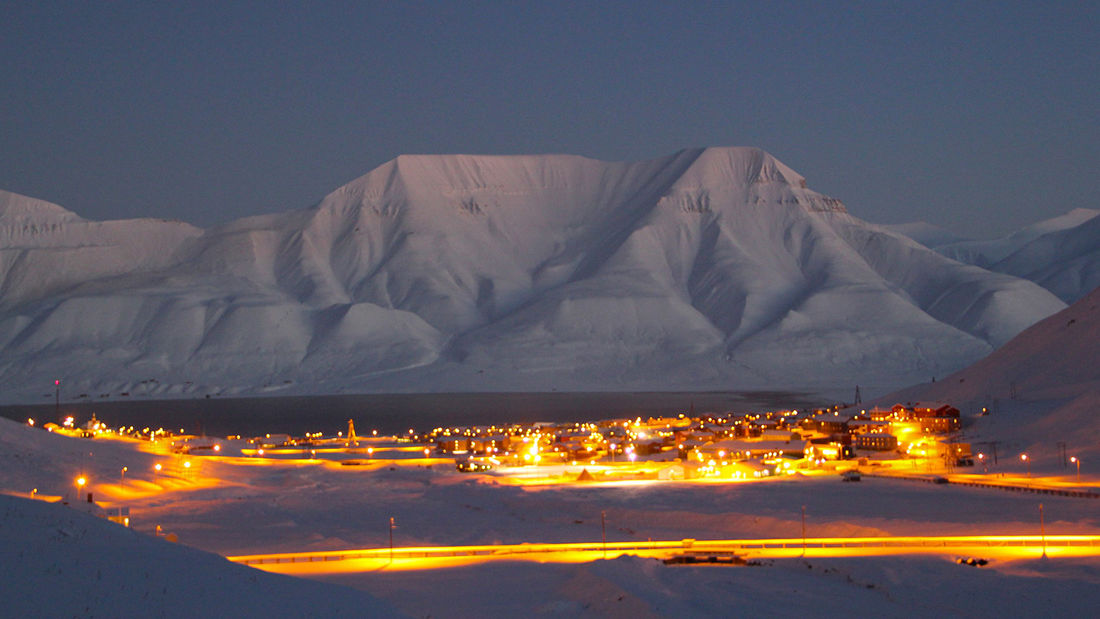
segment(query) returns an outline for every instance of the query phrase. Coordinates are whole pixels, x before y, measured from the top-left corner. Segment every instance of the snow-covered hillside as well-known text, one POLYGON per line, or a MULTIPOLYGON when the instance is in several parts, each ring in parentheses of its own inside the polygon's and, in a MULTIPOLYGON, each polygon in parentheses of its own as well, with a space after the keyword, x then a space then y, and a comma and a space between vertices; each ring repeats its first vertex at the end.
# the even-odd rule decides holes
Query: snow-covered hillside
POLYGON ((884 227, 909 237, 954 260, 1027 279, 1041 285, 1067 303, 1072 303, 1087 294, 1100 284, 1100 216, 1100 210, 1078 208, 1060 216, 1029 226, 1002 238, 986 240, 964 240, 952 237, 950 232, 922 222, 884 227))
POLYGON ((1097 351, 1100 344, 1100 287, 1068 308, 1034 325, 986 358, 934 384, 915 388, 926 398, 948 401, 963 401, 987 397, 1010 398, 1014 396, 1030 399, 1072 398, 1089 391, 1100 391, 1100 366, 1097 362, 1097 351))
POLYGON ((270 574, 237 565, 220 556, 156 539, 60 504, 0 495, 0 581, 4 615, 11 617, 191 617, 199 615, 254 617, 286 616, 392 617, 401 615, 394 607, 363 592, 306 580, 270 574))
POLYGON ((1036 461, 1063 461, 1066 454, 1055 449, 1060 442, 1071 454, 1093 461, 1100 457, 1100 446, 1094 438, 1100 430, 1100 369, 1097 352, 1100 341, 1100 287, 1068 308, 1030 327, 992 354, 969 367, 934 383, 914 386, 884 397, 879 403, 888 405, 900 401, 947 401, 974 415, 969 437, 975 441, 999 441, 1002 445, 1029 452, 1036 461), (984 406, 990 415, 976 415, 984 406))
POLYGON ((0 369, 7 400, 39 401, 60 377, 68 397, 297 392, 813 388, 852 384, 896 386, 953 371, 987 354, 1027 326, 1065 307, 1054 295, 1028 281, 954 262, 902 236, 850 216, 840 202, 810 190, 802 177, 764 151, 750 148, 691 149, 644 163, 609 163, 572 156, 402 156, 349 183, 307 210, 249 218, 204 231, 174 221, 87 222, 60 207, 10 194, 0 196, 0 369))
POLYGON ((1028 243, 1004 259, 993 265, 992 270, 1013 275, 1034 281, 1055 294, 1068 303, 1072 303, 1100 285, 1100 217, 1093 217, 1078 225, 1064 230, 1050 232, 1028 243))
POLYGON ((1060 216, 1039 222, 1021 229, 1004 237, 986 240, 965 240, 952 243, 938 244, 933 247, 945 255, 961 262, 986 267, 990 267, 1011 255, 1033 241, 1045 235, 1074 228, 1100 215, 1100 210, 1078 208, 1060 216))

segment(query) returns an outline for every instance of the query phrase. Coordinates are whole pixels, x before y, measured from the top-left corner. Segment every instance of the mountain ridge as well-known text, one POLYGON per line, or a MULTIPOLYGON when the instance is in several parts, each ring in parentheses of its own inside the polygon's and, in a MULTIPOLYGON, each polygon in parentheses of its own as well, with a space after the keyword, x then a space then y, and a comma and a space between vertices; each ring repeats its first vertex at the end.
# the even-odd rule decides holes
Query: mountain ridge
POLYGON ((1083 297, 1100 284, 1100 210, 1076 208, 1065 214, 1039 222, 1000 238, 981 240, 959 240, 941 243, 945 232, 923 224, 904 224, 884 227, 909 237, 954 260, 1033 281, 1053 293, 1069 305, 1083 297))
POLYGON ((0 234, 0 378, 20 386, 25 399, 58 374, 90 395, 139 391, 148 395, 443 390, 587 390, 791 387, 856 382, 898 385, 966 365, 1065 304, 1031 282, 950 261, 898 234, 852 217, 840 201, 807 188, 805 178, 760 148, 685 149, 663 158, 637 162, 604 162, 571 155, 402 155, 342 186, 308 209, 250 217, 203 230, 178 222, 147 220, 61 224, 48 238, 86 242, 97 251, 82 259, 47 243, 22 248, 0 234), (32 275, 46 275, 47 285, 34 285, 32 275))

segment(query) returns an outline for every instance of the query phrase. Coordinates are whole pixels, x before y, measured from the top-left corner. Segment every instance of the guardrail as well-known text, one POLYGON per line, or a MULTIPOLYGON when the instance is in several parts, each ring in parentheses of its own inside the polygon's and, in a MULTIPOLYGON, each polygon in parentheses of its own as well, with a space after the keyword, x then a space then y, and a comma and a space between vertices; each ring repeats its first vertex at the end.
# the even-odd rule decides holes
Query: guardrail
POLYGON ((834 538, 737 540, 690 540, 645 542, 528 544, 485 546, 387 548, 309 553, 290 553, 228 557, 232 561, 246 565, 261 565, 367 560, 412 559, 466 557, 503 557, 564 552, 616 553, 662 551, 697 554, 748 552, 763 550, 802 550, 846 548, 883 548, 925 550, 934 548, 1017 547, 1053 548, 1060 547, 1100 547, 1100 535, 1029 535, 1024 536, 977 536, 834 538))
POLYGON ((866 477, 912 481, 997 489, 1012 492, 1021 492, 1078 498, 1085 498, 1096 499, 1100 498, 1100 494, 1086 490, 1072 490, 1029 485, 1022 486, 1018 485, 967 480, 959 480, 948 477, 936 476, 900 475, 874 473, 861 473, 866 477))

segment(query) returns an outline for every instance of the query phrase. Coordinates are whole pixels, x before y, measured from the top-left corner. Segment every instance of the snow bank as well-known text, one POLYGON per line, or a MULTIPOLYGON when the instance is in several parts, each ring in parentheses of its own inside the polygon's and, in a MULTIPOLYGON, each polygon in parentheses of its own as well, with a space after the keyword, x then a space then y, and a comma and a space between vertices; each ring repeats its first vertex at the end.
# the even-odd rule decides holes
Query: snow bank
POLYGON ((231 563, 223 557, 153 538, 60 504, 0 495, 0 599, 6 616, 193 617, 200 613, 221 616, 270 617, 274 616, 393 617, 399 613, 392 606, 368 594, 341 587, 266 573, 231 563))

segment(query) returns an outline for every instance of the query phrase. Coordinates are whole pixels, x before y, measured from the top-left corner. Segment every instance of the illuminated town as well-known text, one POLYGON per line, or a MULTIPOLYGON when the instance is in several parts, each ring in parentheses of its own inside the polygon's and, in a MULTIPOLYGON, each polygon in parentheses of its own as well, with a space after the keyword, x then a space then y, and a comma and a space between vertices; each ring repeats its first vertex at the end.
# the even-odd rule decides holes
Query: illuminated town
POLYGON ((159 428, 113 427, 94 417, 80 424, 71 415, 59 423, 40 424, 44 430, 71 437, 129 442, 144 452, 169 456, 155 471, 168 466, 192 480, 204 460, 224 464, 363 467, 402 466, 454 468, 458 472, 489 474, 497 483, 558 484, 634 481, 681 481, 736 482, 762 480, 777 476, 837 476, 844 481, 859 481, 862 475, 901 477, 937 483, 982 483, 1070 491, 1080 485, 1080 458, 1066 455, 1077 471, 1072 479, 1010 475, 996 469, 1002 458, 1016 457, 1026 464, 1029 454, 998 454, 994 443, 989 454, 957 439, 961 427, 960 410, 943 403, 919 403, 883 409, 830 408, 811 411, 788 410, 745 414, 714 414, 603 420, 596 422, 520 424, 438 428, 394 436, 357 433, 352 419, 346 429, 328 435, 320 431, 299 436, 269 433, 259 437, 201 437, 159 428))
MULTIPOLYGON (((26 425, 91 442, 116 442, 143 454, 153 466, 120 468, 117 480, 91 478, 84 470, 77 472, 73 482, 77 496, 102 505, 101 514, 129 527, 131 509, 164 492, 183 492, 226 484, 258 466, 288 469, 312 467, 361 472, 400 468, 431 471, 431 475, 470 476, 494 485, 543 486, 659 485, 667 483, 734 484, 818 478, 857 483, 867 476, 896 478, 942 484, 996 487, 1014 491, 1100 499, 1081 472, 1081 458, 1067 454, 1072 475, 1032 476, 1027 454, 987 453, 957 439, 961 427, 959 410, 949 405, 916 403, 884 409, 829 408, 812 411, 787 410, 748 414, 681 414, 670 417, 603 420, 598 422, 437 428, 422 433, 412 428, 404 435, 384 436, 373 430, 360 435, 350 419, 346 429, 330 434, 201 437, 159 428, 112 427, 94 416, 81 424, 70 415, 59 424, 28 419, 26 425), (1017 459, 1026 468, 1000 466, 1005 458, 1017 459)), ((34 498, 69 501, 73 497, 47 497, 33 490, 34 498)), ((657 554, 673 556, 684 549, 676 545, 657 554)), ((748 551, 742 557, 761 554, 748 551)))
POLYGON ((1021 561, 1057 557, 1061 561, 1093 561, 1100 553, 1100 531, 1093 517, 1100 493, 1086 460, 1070 449, 1032 469, 1033 455, 996 441, 967 442, 976 425, 989 422, 990 410, 966 418, 953 406, 939 402, 748 413, 695 413, 589 422, 504 424, 407 430, 394 436, 350 420, 336 431, 220 437, 195 435, 180 428, 118 427, 101 418, 26 419, 17 433, 5 435, 33 453, 55 453, 49 464, 21 475, 38 485, 11 494, 73 507, 151 537, 211 551, 251 568, 356 588, 394 602, 407 612, 439 607, 439 599, 428 596, 417 602, 392 597, 397 578, 411 578, 425 587, 435 579, 520 578, 525 569, 547 570, 549 566, 589 566, 605 560, 653 561, 675 570, 693 566, 763 567, 853 560, 930 568, 919 558, 1003 570, 1021 561))

